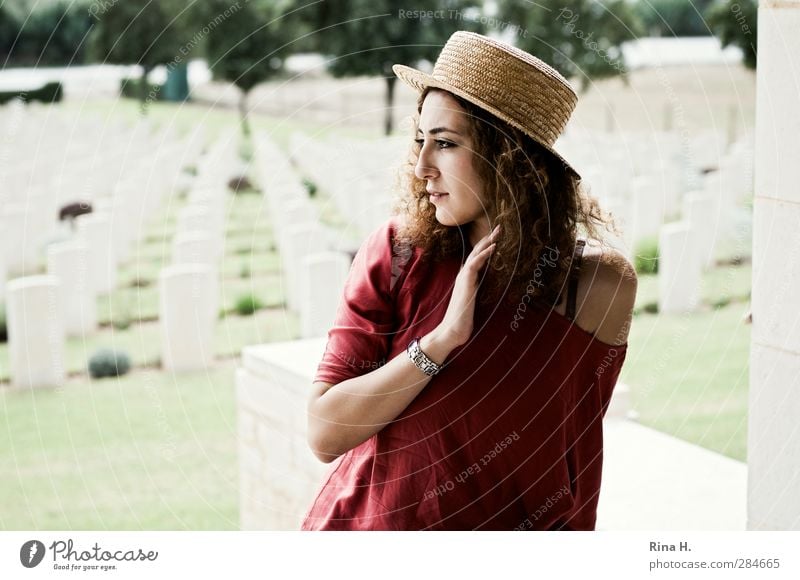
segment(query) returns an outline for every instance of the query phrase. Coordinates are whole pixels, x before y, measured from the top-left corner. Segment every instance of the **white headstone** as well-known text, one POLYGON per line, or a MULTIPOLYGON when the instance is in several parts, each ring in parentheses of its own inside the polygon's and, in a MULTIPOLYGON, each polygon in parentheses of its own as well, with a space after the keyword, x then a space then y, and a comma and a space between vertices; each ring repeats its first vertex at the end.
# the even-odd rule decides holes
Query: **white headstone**
POLYGON ((29 209, 23 204, 15 204, 0 208, 0 231, 2 235, 3 247, 0 249, 4 254, 8 272, 17 274, 33 272, 36 267, 37 257, 38 236, 34 231, 34 221, 31 217, 29 209))
POLYGON ((308 338, 326 335, 333 323, 351 263, 349 256, 338 252, 322 252, 310 255, 303 259, 301 273, 300 294, 301 333, 303 338, 308 338))
POLYGON ((705 270, 712 266, 716 241, 719 233, 713 226, 716 205, 712 197, 702 192, 689 192, 684 197, 683 203, 684 207, 683 212, 684 219, 692 229, 697 251, 700 255, 701 264, 705 270))
POLYGON ((115 289, 117 274, 117 266, 115 257, 110 218, 107 214, 94 213, 78 216, 76 221, 78 237, 89 248, 90 262, 90 273, 94 290, 98 294, 107 294, 115 289))
POLYGON ((65 381, 63 309, 60 301, 59 280, 53 276, 30 276, 9 281, 7 285, 6 311, 8 332, 10 373, 13 386, 23 388, 60 387, 65 381))
POLYGON ((193 263, 206 264, 213 266, 217 262, 219 250, 212 236, 208 233, 201 231, 193 231, 177 234, 173 240, 173 247, 172 260, 173 264, 189 264, 193 263))
POLYGON ((701 279, 701 268, 700 257, 695 247, 692 229, 687 222, 676 222, 662 226, 659 238, 658 278, 659 300, 659 312, 667 314, 672 313, 683 313, 694 310, 698 305, 701 279))
MULTIPOLYGON (((6 293, 7 267, 6 264, 6 258, 4 252, 0 251, 0 303, 2 303, 5 297, 6 293)), ((0 240, 4 239, 1 233, 0 235, 0 240)))
POLYGON ((302 260, 305 256, 328 249, 325 242, 326 230, 316 223, 307 223, 298 225, 292 225, 285 228, 281 238, 280 251, 285 295, 288 308, 296 312, 300 312, 300 301, 299 294, 301 283, 302 260))
POLYGON ((83 336, 94 332, 97 327, 96 297, 91 284, 89 264, 90 259, 88 247, 81 242, 72 242, 51 243, 47 250, 47 272, 60 280, 60 292, 64 315, 64 328, 67 336, 83 336))
POLYGON ((182 264, 163 268, 159 278, 159 322, 161 333, 162 366, 165 370, 178 371, 197 370, 207 368, 212 363, 214 356, 214 329, 217 316, 218 291, 215 271, 211 267, 201 264, 182 264))
POLYGON ((659 230, 664 220, 664 191, 661 183, 656 176, 641 176, 634 179, 631 186, 631 193, 633 209, 631 219, 631 240, 635 249, 640 242, 649 238, 658 236, 659 230))

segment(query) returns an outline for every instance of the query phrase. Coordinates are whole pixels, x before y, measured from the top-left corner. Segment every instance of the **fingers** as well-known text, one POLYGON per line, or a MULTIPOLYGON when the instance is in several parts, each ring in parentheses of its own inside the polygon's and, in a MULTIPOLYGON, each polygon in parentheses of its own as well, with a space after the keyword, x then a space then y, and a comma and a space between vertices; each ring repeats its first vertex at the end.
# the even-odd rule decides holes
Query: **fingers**
POLYGON ((487 246, 493 242, 497 237, 499 233, 500 229, 499 223, 489 234, 480 239, 473 249, 471 254, 475 255, 479 254, 486 249, 487 246))
POLYGON ((497 244, 492 243, 476 255, 472 257, 472 259, 467 262, 467 266, 476 272, 482 268, 495 248, 497 244))

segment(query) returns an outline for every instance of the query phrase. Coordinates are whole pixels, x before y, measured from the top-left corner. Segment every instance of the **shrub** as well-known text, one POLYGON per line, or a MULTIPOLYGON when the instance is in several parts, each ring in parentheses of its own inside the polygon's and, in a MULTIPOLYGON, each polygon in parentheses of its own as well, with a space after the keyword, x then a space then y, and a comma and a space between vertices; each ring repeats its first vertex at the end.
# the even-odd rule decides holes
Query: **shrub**
POLYGON ((247 294, 239 297, 236 302, 235 307, 236 312, 240 315, 245 316, 253 314, 256 311, 264 306, 262 302, 253 294, 247 294))
POLYGON ((727 296, 722 297, 717 299, 712 302, 712 307, 715 309, 723 308, 727 306, 731 303, 731 297, 727 296))
POLYGON ((657 314, 658 312, 658 303, 656 302, 649 302, 651 303, 647 303, 642 307, 642 311, 646 313, 653 314, 657 314))
POLYGON ((4 305, 0 304, 0 343, 4 343, 8 341, 7 328, 7 323, 5 309, 4 305))
POLYGON ((317 191, 317 187, 315 183, 307 178, 303 178, 302 182, 308 193, 309 197, 315 197, 317 191))
POLYGON ((125 352, 108 349, 100 349, 90 357, 88 366, 91 377, 96 379, 99 378, 121 376, 127 373, 130 369, 130 358, 125 352))
POLYGON ((6 103, 14 99, 18 98, 27 103, 38 101, 44 103, 50 103, 62 101, 63 96, 63 90, 60 82, 50 82, 37 89, 33 90, 13 90, 0 92, 0 104, 6 103))
POLYGON ((654 274, 658 272, 658 242, 656 238, 650 238, 641 242, 637 247, 634 264, 637 274, 654 274))

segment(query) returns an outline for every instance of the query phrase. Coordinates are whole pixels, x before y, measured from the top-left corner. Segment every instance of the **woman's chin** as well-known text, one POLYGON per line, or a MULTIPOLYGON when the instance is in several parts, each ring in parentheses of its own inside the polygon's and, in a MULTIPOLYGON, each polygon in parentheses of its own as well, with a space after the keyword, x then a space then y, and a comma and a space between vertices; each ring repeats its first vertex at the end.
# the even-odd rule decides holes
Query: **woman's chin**
POLYGON ((442 225, 450 227, 453 227, 461 225, 457 219, 449 213, 445 212, 438 208, 435 215, 437 221, 442 225))

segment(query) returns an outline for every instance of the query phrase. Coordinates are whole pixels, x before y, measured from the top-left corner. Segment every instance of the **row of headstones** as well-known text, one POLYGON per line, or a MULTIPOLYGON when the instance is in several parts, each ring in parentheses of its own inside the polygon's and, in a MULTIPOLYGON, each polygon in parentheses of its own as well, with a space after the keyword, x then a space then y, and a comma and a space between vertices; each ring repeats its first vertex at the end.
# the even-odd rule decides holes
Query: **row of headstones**
POLYGON ((288 308, 299 314, 301 337, 324 336, 332 324, 352 258, 340 236, 329 227, 322 223, 317 208, 309 198, 299 175, 288 158, 267 135, 260 134, 255 137, 254 157, 280 255, 282 278, 288 308))
POLYGON ((294 133, 290 140, 290 154, 301 172, 310 177, 331 200, 339 214, 347 221, 349 227, 355 227, 362 238, 383 223, 390 214, 397 174, 411 144, 410 138, 402 137, 362 140, 337 138, 335 142, 312 138, 300 133, 294 133))
POLYGON ((214 336, 219 310, 219 263, 223 256, 225 239, 225 223, 228 181, 239 173, 240 169, 236 153, 238 146, 235 130, 220 135, 208 152, 198 163, 197 177, 188 196, 188 204, 178 212, 176 234, 172 241, 172 264, 163 268, 159 275, 159 321, 162 349, 162 369, 176 372, 207 369, 214 361, 214 336))
MULTIPOLYGON (((704 221, 705 234, 699 236, 703 251, 713 255, 716 248, 731 252, 731 246, 741 235, 740 229, 751 221, 747 205, 753 194, 753 162, 754 156, 752 136, 746 135, 728 148, 715 134, 703 133, 685 142, 673 134, 662 134, 645 138, 624 133, 598 136, 587 132, 585 142, 578 147, 572 140, 567 148, 591 194, 598 198, 603 208, 611 212, 622 229, 622 235, 614 244, 631 258, 641 242, 657 237, 664 224, 690 214, 693 221, 704 221)), ((737 243, 736 252, 749 255, 750 248, 737 243)))
MULTIPOLYGON (((107 247, 99 251, 112 253, 113 259, 98 256, 96 260, 116 263, 127 259, 132 244, 141 234, 140 227, 160 205, 164 194, 185 178, 180 171, 183 164, 177 158, 193 159, 198 150, 197 140, 192 135, 179 141, 159 142, 156 134, 150 137, 150 151, 124 160, 114 157, 102 157, 110 163, 115 163, 118 170, 113 183, 106 183, 103 189, 89 190, 85 185, 91 178, 91 172, 70 178, 52 172, 37 165, 24 167, 19 174, 27 177, 22 182, 10 180, 18 185, 14 202, 3 204, 0 216, 0 279, 7 275, 31 273, 38 270, 43 260, 45 247, 54 241, 72 238, 77 221, 60 221, 58 207, 62 200, 68 199, 85 209, 92 211, 92 219, 82 216, 85 231, 79 233, 92 248, 99 248, 98 240, 112 238, 112 243, 102 242, 107 247)), ((57 167, 66 164, 57 156, 44 157, 48 163, 57 167)), ((113 267, 97 275, 107 275, 113 283, 113 267)), ((101 287, 110 285, 99 282, 101 287)))
POLYGON ((741 208, 741 201, 752 195, 752 188, 748 193, 742 183, 748 183, 746 178, 736 184, 730 183, 731 174, 722 169, 703 180, 704 190, 689 192, 683 196, 683 210, 680 220, 664 224, 658 230, 658 299, 659 313, 683 313, 696 310, 700 303, 700 294, 703 272, 713 268, 721 252, 737 258, 749 257, 751 253, 752 217, 750 212, 741 208), (732 194, 729 187, 742 192, 732 194))
MULTIPOLYGON (((694 205, 698 193, 712 198, 707 218, 715 220, 709 231, 713 236, 712 242, 738 235, 731 223, 748 217, 742 209, 752 194, 753 142, 750 134, 728 147, 721 132, 708 131, 689 136, 676 132, 647 134, 582 132, 571 131, 563 142, 563 149, 579 169, 592 194, 614 215, 624 234, 614 243, 631 258, 642 241, 657 237, 662 224, 678 218, 687 204, 694 205)), ((407 152, 408 138, 362 141, 337 139, 334 145, 296 133, 291 139, 292 156, 303 173, 309 176, 332 200, 339 212, 364 235, 379 225, 389 214, 391 195, 388 191, 394 182, 393 176, 407 152)))
MULTIPOLYGON (((48 274, 14 279, 7 284, 7 313, 10 368, 13 385, 20 387, 60 386, 65 378, 64 351, 67 336, 84 336, 96 329, 96 295, 112 290, 115 279, 115 264, 111 250, 113 243, 107 215, 78 216, 78 239, 51 245, 47 253, 48 274), (88 232, 93 238, 80 237, 88 232)), ((213 361, 213 335, 219 307, 217 267, 223 244, 225 184, 231 165, 222 159, 222 145, 202 159, 209 171, 199 171, 197 180, 189 195, 190 203, 179 212, 177 234, 173 241, 172 264, 163 268, 159 276, 159 321, 162 349, 162 363, 165 369, 177 371, 205 368, 213 361)))
POLYGON ((113 190, 116 183, 130 173, 130 164, 143 157, 152 155, 162 144, 177 141, 168 129, 155 134, 148 122, 140 122, 130 126, 114 122, 110 123, 95 115, 70 115, 56 106, 44 112, 30 113, 24 107, 13 115, 5 113, 4 136, 13 139, 14 147, 4 151, 6 161, 0 169, 0 176, 5 184, 4 201, 26 201, 29 193, 43 196, 54 203, 73 200, 79 195, 90 198, 106 195, 113 190))

